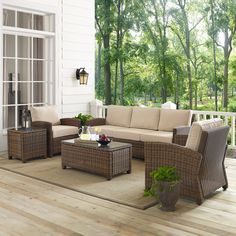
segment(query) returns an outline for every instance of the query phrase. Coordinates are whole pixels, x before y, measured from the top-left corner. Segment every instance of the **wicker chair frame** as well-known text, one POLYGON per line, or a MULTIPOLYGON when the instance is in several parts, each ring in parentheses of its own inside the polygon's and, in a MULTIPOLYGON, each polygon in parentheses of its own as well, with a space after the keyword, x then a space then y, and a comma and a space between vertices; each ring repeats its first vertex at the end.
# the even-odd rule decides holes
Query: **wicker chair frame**
MULTIPOLYGON (((32 127, 37 128, 43 128, 47 130, 47 155, 50 157, 54 156, 52 155, 60 154, 61 152, 61 141, 64 140, 76 138, 78 137, 78 134, 73 135, 69 135, 55 138, 53 138, 52 125, 52 123, 43 121, 34 121, 36 122, 32 122, 32 127)), ((74 118, 64 118, 59 120, 61 125, 75 126, 79 128, 81 125, 80 121, 74 118)))
POLYGON ((185 147, 176 144, 158 143, 147 142, 144 147, 145 157, 145 188, 148 189, 152 186, 152 179, 150 176, 150 172, 161 166, 175 166, 179 175, 180 175, 182 180, 181 187, 181 195, 194 198, 199 205, 203 202, 203 200, 217 189, 221 187, 226 191, 228 184, 224 163, 227 146, 227 139, 229 128, 228 126, 224 126, 207 131, 203 131, 200 144, 198 151, 194 151, 185 147))

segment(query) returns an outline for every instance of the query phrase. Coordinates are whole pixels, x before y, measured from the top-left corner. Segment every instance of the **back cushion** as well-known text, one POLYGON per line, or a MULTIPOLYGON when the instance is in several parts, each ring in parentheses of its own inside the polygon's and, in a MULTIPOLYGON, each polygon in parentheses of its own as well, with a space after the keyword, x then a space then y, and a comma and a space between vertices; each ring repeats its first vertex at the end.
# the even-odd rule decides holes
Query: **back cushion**
POLYGON ((132 114, 132 107, 121 106, 113 105, 109 105, 107 111, 106 124, 109 125, 119 126, 126 127, 130 127, 131 116, 132 114))
POLYGON ((160 114, 160 119, 159 123, 158 130, 163 131, 173 131, 173 130, 175 127, 187 125, 190 126, 191 124, 192 113, 191 110, 183 110, 165 109, 161 109, 160 114))
POLYGON ((159 121, 160 115, 160 109, 154 108, 149 108, 133 107, 133 109, 130 127, 135 128, 141 128, 146 129, 157 130, 158 128, 159 121))
POLYGON ((201 138, 202 132, 204 130, 210 130, 208 129, 219 127, 223 125, 223 123, 222 119, 216 118, 215 119, 205 120, 200 121, 196 122, 193 123, 190 130, 186 144, 186 147, 191 149, 195 151, 198 151, 199 146, 201 138))
POLYGON ((55 125, 60 124, 60 120, 59 116, 57 112, 56 106, 43 106, 39 107, 32 107, 30 108, 32 117, 32 121, 44 121, 52 123, 52 125, 55 125))

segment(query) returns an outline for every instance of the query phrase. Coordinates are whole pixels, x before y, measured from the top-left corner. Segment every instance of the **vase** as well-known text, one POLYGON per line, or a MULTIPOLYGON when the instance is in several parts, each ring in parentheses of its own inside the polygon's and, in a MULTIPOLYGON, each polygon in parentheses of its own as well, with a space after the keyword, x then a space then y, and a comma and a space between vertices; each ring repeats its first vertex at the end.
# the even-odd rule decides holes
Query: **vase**
POLYGON ((161 205, 160 209, 164 211, 175 211, 175 206, 177 201, 178 201, 180 193, 180 182, 172 182, 158 181, 157 184, 156 194, 159 200, 161 205))
POLYGON ((82 126, 79 130, 80 139, 85 140, 90 140, 91 136, 90 131, 90 127, 88 126, 82 126))

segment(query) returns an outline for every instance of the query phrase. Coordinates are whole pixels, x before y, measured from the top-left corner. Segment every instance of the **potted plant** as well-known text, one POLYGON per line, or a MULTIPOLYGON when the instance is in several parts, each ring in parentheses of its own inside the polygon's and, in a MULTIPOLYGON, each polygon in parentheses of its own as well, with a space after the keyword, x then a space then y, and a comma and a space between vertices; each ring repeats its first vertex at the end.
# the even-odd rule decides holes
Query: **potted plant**
POLYGON ((87 114, 83 115, 84 114, 80 113, 76 116, 74 117, 79 120, 80 120, 81 124, 81 126, 85 126, 87 121, 91 120, 93 117, 91 115, 87 114))
POLYGON ((150 175, 153 179, 152 188, 148 191, 148 195, 156 196, 160 202, 161 206, 160 209, 164 211, 174 211, 175 209, 175 205, 179 197, 180 193, 180 177, 176 172, 176 168, 174 167, 166 166, 162 166, 151 172, 150 175))

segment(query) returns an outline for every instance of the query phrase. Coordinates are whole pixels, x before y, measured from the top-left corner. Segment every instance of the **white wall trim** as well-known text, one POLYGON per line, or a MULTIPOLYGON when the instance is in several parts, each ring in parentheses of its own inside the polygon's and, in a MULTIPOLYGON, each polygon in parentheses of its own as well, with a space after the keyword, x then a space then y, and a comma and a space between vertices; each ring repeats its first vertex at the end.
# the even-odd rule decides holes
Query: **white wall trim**
POLYGON ((61 117, 62 110, 61 105, 61 77, 62 79, 61 72, 62 71, 61 64, 61 41, 62 37, 61 33, 62 29, 61 22, 62 17, 62 13, 61 9, 62 9, 63 0, 59 0, 58 2, 57 11, 55 15, 55 36, 56 34, 55 41, 55 49, 54 53, 55 57, 55 69, 56 67, 55 74, 55 90, 54 88, 55 94, 55 105, 57 106, 59 114, 60 114, 61 117))
POLYGON ((42 38, 54 36, 55 34, 54 32, 38 31, 39 30, 25 29, 16 27, 12 27, 4 26, 2 28, 4 32, 4 33, 9 34, 18 35, 27 36, 31 36, 33 35, 35 37, 42 38))
POLYGON ((2 31, 3 19, 2 0, 0 0, 0 92, 0 124, 0 150, 4 149, 3 148, 3 140, 1 140, 2 139, 3 129, 3 120, 1 119, 3 116, 3 106, 2 108, 3 101, 3 97, 2 93, 3 89, 3 35, 2 31))
POLYGON ((25 0, 2 0, 3 2, 3 9, 4 7, 11 8, 15 8, 22 9, 22 11, 35 11, 39 13, 56 13, 57 11, 57 4, 58 0, 54 0, 54 5, 52 0, 48 1, 44 1, 40 0, 39 1, 25 0), (50 3, 51 1, 51 5, 50 3))

